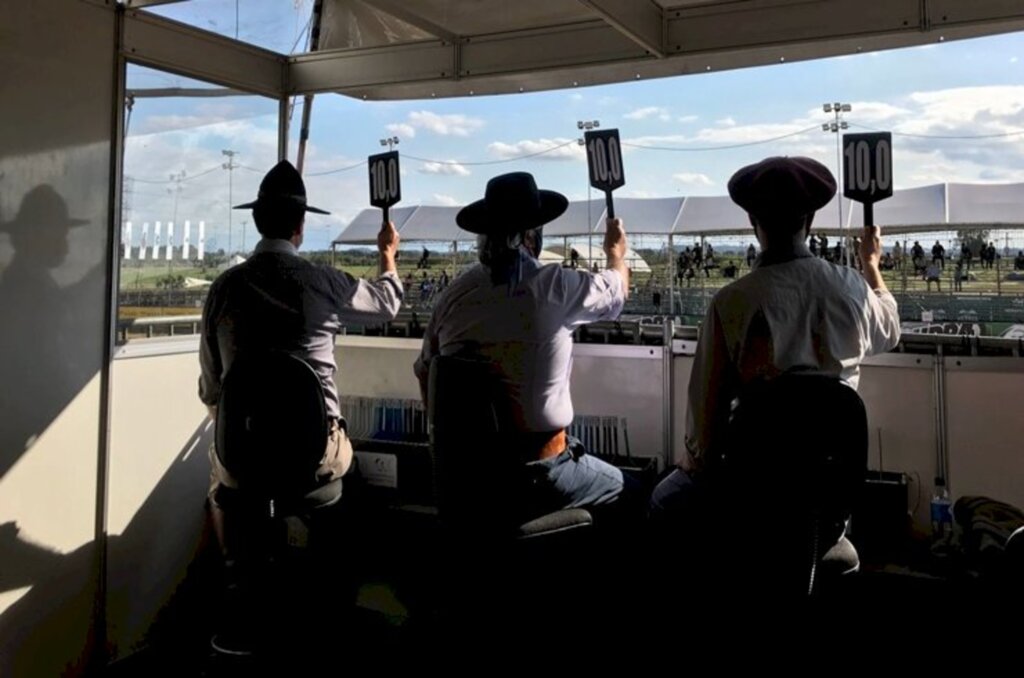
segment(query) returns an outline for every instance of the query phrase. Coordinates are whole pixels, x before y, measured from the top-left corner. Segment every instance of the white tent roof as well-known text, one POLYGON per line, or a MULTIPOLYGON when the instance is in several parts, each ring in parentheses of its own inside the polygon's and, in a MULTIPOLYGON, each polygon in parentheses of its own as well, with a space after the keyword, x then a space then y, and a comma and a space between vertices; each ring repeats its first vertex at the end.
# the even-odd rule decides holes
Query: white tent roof
POLYGON ((948 185, 948 223, 1021 224, 1024 220, 1024 183, 1000 184, 964 184, 952 183, 948 185))
POLYGON ((556 236, 560 237, 569 236, 584 235, 595 231, 605 221, 605 205, 603 199, 589 200, 589 209, 587 201, 578 201, 570 202, 566 212, 553 221, 544 226, 544 237, 556 236))
MULTIPOLYGON (((362 211, 348 224, 343 232, 334 242, 335 244, 344 243, 358 244, 375 243, 382 224, 382 211, 377 208, 370 208, 362 211)), ((419 207, 413 206, 405 206, 401 207, 392 207, 389 211, 389 217, 399 231, 405 223, 419 207)))
POLYGON ((434 206, 420 206, 406 219, 401 227, 396 226, 399 230, 401 237, 407 241, 443 241, 448 242, 473 239, 472 235, 459 228, 456 223, 456 216, 460 208, 456 207, 434 206))
MULTIPOLYGON (((876 204, 874 208, 874 222, 890 233, 895 226, 903 232, 935 230, 945 228, 947 223, 946 210, 946 184, 937 184, 893 192, 893 196, 876 204)), ((846 225, 859 228, 863 223, 863 206, 859 203, 853 202, 846 225)), ((816 217, 815 228, 818 222, 816 217)))
MULTIPOLYGON (((890 234, 932 231, 965 225, 1024 228, 1024 183, 1010 184, 938 184, 894 191, 894 196, 875 205, 875 222, 890 234)), ((625 221, 627 232, 632 234, 685 236, 747 234, 750 229, 748 217, 728 196, 693 196, 685 198, 621 198, 615 201, 617 214, 625 221)), ((423 206, 392 209, 393 218, 403 238, 409 241, 439 241, 469 240, 473 237, 456 226, 455 216, 460 208, 423 206)), ((545 236, 572 237, 604 232, 605 208, 603 200, 591 200, 589 207, 586 201, 571 202, 563 215, 545 227, 545 236)), ((370 209, 359 214, 336 240, 334 244, 354 244, 375 242, 380 220, 380 210, 370 209)), ((838 232, 839 214, 835 199, 816 213, 813 230, 834 235, 838 232)), ((843 226, 859 227, 863 220, 861 204, 843 199, 843 226)))
MULTIPOLYGON (((676 226, 685 199, 681 197, 642 199, 634 198, 622 198, 615 200, 615 208, 616 216, 622 219, 628 231, 645 234, 658 235, 668 235, 676 226)), ((598 231, 603 232, 602 226, 598 231)))

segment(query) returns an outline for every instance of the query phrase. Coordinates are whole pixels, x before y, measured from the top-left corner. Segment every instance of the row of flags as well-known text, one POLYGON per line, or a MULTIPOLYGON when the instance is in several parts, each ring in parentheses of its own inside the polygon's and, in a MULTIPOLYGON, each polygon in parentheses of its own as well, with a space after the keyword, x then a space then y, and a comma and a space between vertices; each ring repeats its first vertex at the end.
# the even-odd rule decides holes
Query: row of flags
MULTIPOLYGON (((141 229, 141 240, 138 246, 136 255, 139 260, 151 259, 155 260, 164 259, 171 262, 173 256, 175 224, 171 222, 166 222, 166 241, 162 233, 162 223, 158 220, 154 225, 152 239, 150 239, 150 222, 143 222, 141 229)), ((124 224, 122 232, 122 241, 123 259, 128 260, 132 259, 133 239, 133 223, 129 221, 124 224)), ((180 260, 191 260, 191 221, 185 221, 180 247, 180 260)), ((196 253, 194 259, 203 261, 205 254, 205 221, 199 221, 198 226, 196 253)))

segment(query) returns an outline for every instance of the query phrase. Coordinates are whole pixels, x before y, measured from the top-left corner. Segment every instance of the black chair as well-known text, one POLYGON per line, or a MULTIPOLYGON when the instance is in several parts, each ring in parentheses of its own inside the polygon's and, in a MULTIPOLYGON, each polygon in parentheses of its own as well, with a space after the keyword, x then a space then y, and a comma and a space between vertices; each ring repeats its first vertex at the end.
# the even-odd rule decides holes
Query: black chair
POLYGON ((718 519, 714 521, 715 551, 726 557, 717 561, 715 570, 728 578, 724 583, 738 593, 778 597, 803 597, 835 585, 840 576, 858 571, 860 561, 854 546, 843 534, 866 473, 868 441, 866 410, 857 392, 834 377, 804 373, 789 373, 751 387, 740 397, 730 419, 728 440, 721 460, 709 470, 711 503, 718 519))
POLYGON ((428 415, 436 497, 448 555, 443 569, 450 584, 447 603, 459 606, 459 590, 469 597, 461 602, 473 604, 472 598, 487 590, 490 610, 500 616, 510 603, 521 609, 539 610, 520 585, 529 580, 536 584, 535 575, 568 563, 567 558, 584 559, 593 520, 589 511, 582 509, 563 509, 535 516, 524 502, 525 469, 520 450, 516 450, 507 399, 491 363, 443 356, 432 359, 429 380, 428 415))
POLYGON ((341 478, 322 484, 315 475, 324 455, 329 426, 321 382, 311 367, 301 359, 284 353, 270 352, 237 356, 223 382, 216 423, 215 444, 218 459, 236 482, 236 487, 218 486, 213 499, 224 514, 227 549, 228 593, 226 603, 227 619, 217 647, 261 644, 277 621, 277 614, 303 583, 303 572, 317 559, 317 565, 328 567, 335 540, 328 535, 318 538, 336 518, 333 508, 341 498, 341 478))

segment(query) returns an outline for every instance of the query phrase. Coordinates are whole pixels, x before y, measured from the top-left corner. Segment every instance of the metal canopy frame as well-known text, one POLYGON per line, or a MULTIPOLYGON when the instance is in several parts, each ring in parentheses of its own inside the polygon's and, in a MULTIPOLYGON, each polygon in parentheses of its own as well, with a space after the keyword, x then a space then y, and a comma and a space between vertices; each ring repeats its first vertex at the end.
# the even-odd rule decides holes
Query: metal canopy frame
POLYGON ((439 37, 384 46, 338 49, 293 55, 282 55, 140 10, 147 0, 133 0, 126 5, 124 56, 132 61, 272 97, 329 92, 376 100, 462 96, 532 91, 706 72, 872 51, 1024 30, 1024 3, 1014 0, 833 0, 814 2, 783 0, 708 1, 667 8, 651 0, 578 0, 595 18, 566 24, 477 35, 459 35, 417 13, 416 3, 393 0, 366 0, 369 5, 439 37))

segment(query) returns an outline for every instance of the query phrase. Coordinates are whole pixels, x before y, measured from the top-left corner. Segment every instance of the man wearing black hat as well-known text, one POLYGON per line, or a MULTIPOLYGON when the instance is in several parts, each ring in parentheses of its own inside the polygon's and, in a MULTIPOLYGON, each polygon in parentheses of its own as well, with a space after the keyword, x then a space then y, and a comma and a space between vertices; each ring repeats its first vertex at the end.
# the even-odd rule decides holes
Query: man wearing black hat
POLYGON ((826 167, 810 158, 774 157, 741 169, 732 176, 728 187, 732 200, 747 212, 762 250, 749 274, 718 291, 708 309, 701 331, 690 379, 685 438, 687 452, 682 464, 655 489, 651 504, 652 519, 677 519, 691 510, 694 499, 693 478, 699 477, 708 460, 720 454, 732 402, 748 384, 795 370, 834 375, 856 389, 859 377, 859 366, 865 357, 890 350, 899 342, 900 326, 896 303, 881 277, 879 228, 866 226, 860 245, 862 272, 815 258, 805 244, 816 212, 835 196, 836 182, 826 167))
MULTIPOLYGON (((303 240, 305 212, 329 214, 307 204, 305 187, 299 171, 283 160, 268 172, 260 185, 257 199, 234 209, 252 209, 253 220, 262 237, 249 260, 224 272, 210 287, 203 314, 201 334, 199 395, 215 420, 222 381, 238 352, 248 350, 283 350, 308 362, 320 377, 325 396, 327 414, 332 423, 318 477, 324 484, 345 474, 353 454, 340 417, 339 400, 335 380, 334 339, 345 321, 367 323, 393 320, 401 305, 404 290, 396 272, 395 256, 400 239, 392 223, 384 224, 378 238, 380 276, 374 281, 361 280, 334 268, 317 266, 299 257, 297 250, 303 240)), ((211 448, 211 503, 220 538, 223 518, 213 501, 213 493, 219 483, 234 487, 234 482, 211 448)))
POLYGON ((597 273, 558 266, 544 266, 537 260, 542 248, 542 227, 566 211, 567 199, 554 191, 538 190, 532 175, 519 172, 495 177, 488 182, 485 197, 458 212, 457 225, 478 236, 479 264, 452 281, 435 306, 415 368, 426 401, 429 366, 434 355, 450 355, 485 360, 497 367, 513 407, 512 415, 521 436, 515 443, 529 471, 530 485, 523 488, 526 510, 539 514, 563 508, 610 503, 618 498, 624 484, 619 469, 585 454, 581 444, 565 434, 574 417, 569 387, 572 351, 572 331, 583 323, 615 319, 622 310, 629 287, 629 272, 625 264, 626 240, 621 220, 608 219, 604 245, 608 268, 597 273))

